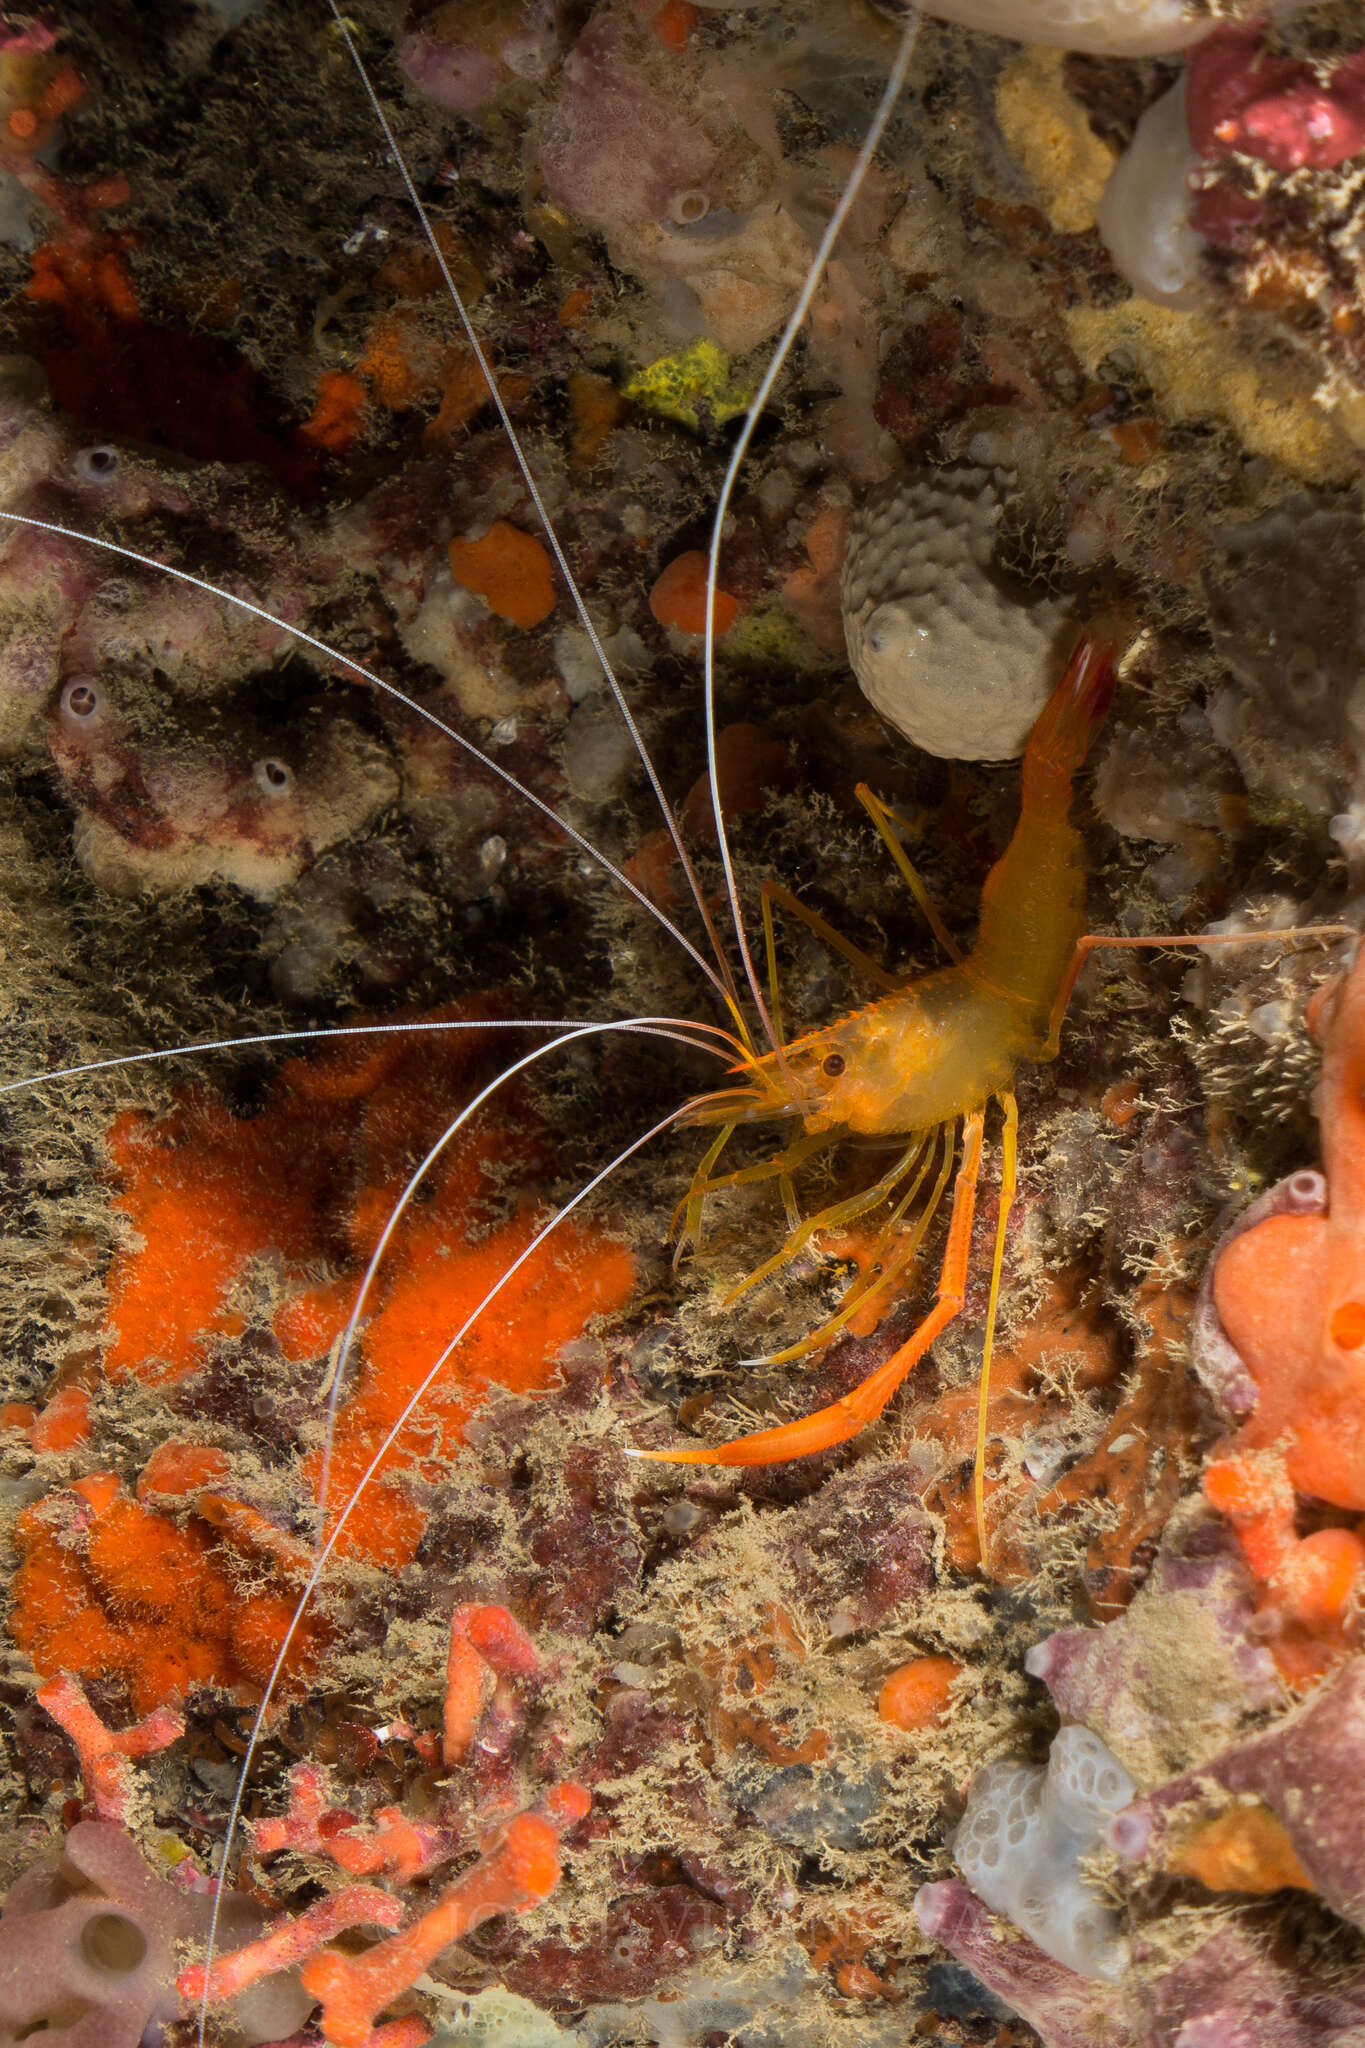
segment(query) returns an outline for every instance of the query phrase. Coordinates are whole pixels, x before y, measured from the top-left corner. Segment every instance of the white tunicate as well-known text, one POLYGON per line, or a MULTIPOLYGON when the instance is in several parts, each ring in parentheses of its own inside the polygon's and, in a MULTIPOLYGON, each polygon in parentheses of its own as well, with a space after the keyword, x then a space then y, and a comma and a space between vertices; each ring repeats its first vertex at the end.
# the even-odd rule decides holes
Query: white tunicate
POLYGON ((578 705, 603 686, 604 673, 586 632, 580 626, 570 625, 560 629, 554 636, 553 646, 556 664, 571 702, 578 705))
POLYGON ((1101 1845, 1109 1819, 1133 1800, 1135 1783, 1097 1735, 1082 1726, 1069 1726, 1055 1737, 1046 1768, 1002 1761, 989 1766, 975 1778, 954 1844, 954 1856, 966 1882, 986 1905, 1009 1919, 1056 1961, 1088 1978, 1117 1980, 1126 1961, 1117 1918, 1082 1872, 1081 1860, 1101 1845))
POLYGON ((848 655, 864 693, 880 713, 924 751, 945 758, 999 760, 1018 756, 1059 675, 1066 646, 1067 604, 1050 596, 1024 601, 1010 592, 995 566, 995 551, 1010 475, 969 464, 910 472, 873 492, 853 516, 841 575, 841 602, 848 655))
POLYGON ((1184 76, 1139 119, 1131 144, 1114 169, 1098 205, 1095 222, 1115 265, 1137 293, 1156 303, 1185 309, 1196 302, 1200 257, 1206 243, 1189 224, 1190 175, 1200 161, 1188 137, 1184 76))
MULTIPOLYGON (((1180 50, 1209 32, 1210 12, 1202 0, 928 0, 925 12, 969 27, 1016 40, 1111 56, 1136 57, 1180 50)), ((1267 7, 1262 0, 1260 14, 1294 12, 1305 0, 1278 0, 1267 7)))

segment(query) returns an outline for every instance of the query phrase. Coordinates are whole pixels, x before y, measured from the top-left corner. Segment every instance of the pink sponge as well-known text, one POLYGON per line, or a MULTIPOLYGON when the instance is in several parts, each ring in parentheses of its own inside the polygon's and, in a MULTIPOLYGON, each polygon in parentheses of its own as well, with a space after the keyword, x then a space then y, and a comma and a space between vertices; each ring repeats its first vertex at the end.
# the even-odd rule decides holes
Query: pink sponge
MULTIPOLYGON (((175 1985, 177 1945, 203 1940, 211 1911, 211 1894, 185 1890, 150 1871, 130 1834, 106 1821, 81 1821, 68 1832, 58 1858, 37 1864, 14 1883, 0 1917, 0 2048, 11 2048, 38 2033, 51 2048, 138 2048, 184 2010, 175 1985)), ((309 2010, 310 2001, 293 1979, 271 1979, 259 2011, 234 2010, 239 2038, 251 2041, 275 2040, 296 2029, 309 2010)), ((225 1895, 219 1928, 230 1944, 258 1930, 262 1914, 237 1894, 225 1895)))

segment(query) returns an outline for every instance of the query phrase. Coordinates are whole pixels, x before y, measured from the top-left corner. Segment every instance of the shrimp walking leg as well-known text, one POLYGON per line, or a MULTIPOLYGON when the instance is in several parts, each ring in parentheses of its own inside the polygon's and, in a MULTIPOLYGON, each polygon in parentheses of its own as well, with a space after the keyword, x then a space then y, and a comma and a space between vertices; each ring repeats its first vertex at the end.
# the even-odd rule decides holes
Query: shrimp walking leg
POLYGON ((898 825, 906 829, 906 821, 875 794, 866 783, 858 783, 855 793, 913 896, 933 935, 952 962, 959 963, 962 957, 960 950, 945 927, 922 880, 910 859, 895 829, 898 825))
MULTIPOLYGON (((673 1218, 674 1227, 679 1213, 690 1212, 694 1200, 699 1206, 709 1195, 728 1189, 788 1175, 821 1149, 822 1140, 803 1136, 770 1158, 724 1174, 703 1178, 698 1173, 673 1218)), ((703 1162, 704 1166, 718 1148, 713 1144, 703 1162)), ((686 1232, 684 1242, 694 1233, 686 1232)))
POLYGON ((866 1270, 850 1283, 835 1312, 802 1339, 764 1357, 763 1364, 783 1363, 817 1352, 863 1309, 888 1294, 895 1283, 913 1267, 930 1224, 937 1213, 951 1172, 953 1156, 952 1145, 945 1145, 936 1184, 910 1229, 898 1233, 900 1221, 917 1197, 932 1163, 937 1143, 937 1132, 924 1147, 922 1157, 904 1193, 900 1196, 871 1247, 866 1270))
POLYGON ((980 1559, 983 1570, 989 1562, 985 1515, 984 1473, 988 1426, 990 1373, 1007 1227, 1017 1185, 1018 1107, 1012 1091, 1000 1096, 1004 1116, 999 1204, 979 1387, 973 1482, 974 1508, 980 1559))
POLYGON ((860 1218, 889 1198, 896 1187, 914 1168, 924 1151, 924 1141, 919 1138, 899 1156, 886 1174, 856 1195, 833 1205, 798 1223, 778 1251, 733 1287, 722 1304, 728 1307, 793 1259, 823 1230, 837 1229, 860 1218))
POLYGON ((983 1141, 984 1111, 975 1109, 964 1118, 962 1154, 954 1186, 953 1205, 935 1305, 908 1340, 853 1391, 811 1415, 714 1446, 700 1446, 692 1450, 637 1452, 633 1455, 661 1462, 751 1467, 772 1464, 834 1448, 850 1439, 879 1416, 889 1400, 933 1343, 960 1313, 963 1303, 983 1141))
POLYGON ((1098 950, 1179 949, 1200 951, 1223 946, 1252 946, 1308 940, 1359 939, 1356 928, 1341 924, 1326 924, 1242 933, 1168 934, 1129 936, 1087 934, 1078 939, 1069 964, 1063 976, 1052 1007, 1047 1038, 1040 1059, 1055 1059, 1059 1050, 1061 1032, 1079 976, 1091 953, 1098 950))

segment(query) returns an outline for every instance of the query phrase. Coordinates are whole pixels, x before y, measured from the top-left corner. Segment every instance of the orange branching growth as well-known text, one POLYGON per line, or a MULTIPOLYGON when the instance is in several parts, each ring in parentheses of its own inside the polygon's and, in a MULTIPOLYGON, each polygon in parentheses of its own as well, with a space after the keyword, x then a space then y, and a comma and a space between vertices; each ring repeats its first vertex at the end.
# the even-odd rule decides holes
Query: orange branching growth
POLYGON ((891 1673, 881 1686, 878 1697, 878 1712, 882 1719, 907 1732, 917 1731, 939 1725, 951 1711, 951 1687, 964 1668, 953 1658, 939 1654, 923 1654, 910 1660, 891 1673))
POLYGON ((535 1675, 541 1669, 539 1656, 531 1639, 505 1607, 488 1605, 461 1605, 452 1614, 443 1738, 443 1759, 448 1769, 463 1761, 473 1743, 480 1719, 500 1688, 513 1679, 535 1675))
MULTIPOLYGON (((240 1121, 205 1093, 186 1094, 167 1117, 122 1116, 110 1138, 122 1185, 117 1201, 139 1234, 110 1271, 107 1366, 111 1377, 159 1385, 193 1375, 254 1316, 268 1319, 288 1362, 323 1357, 350 1317, 360 1277, 407 1176, 487 1068, 489 1035, 472 1031, 330 1048, 323 1057, 287 1064, 260 1116, 240 1121), (268 1305, 252 1290, 257 1274, 269 1278, 268 1305)), ((311 1553, 233 1478, 230 1458, 218 1448, 174 1439, 152 1454, 133 1500, 113 1475, 95 1475, 26 1509, 17 1526, 23 1561, 15 1583, 14 1633, 43 1674, 120 1675, 141 1712, 208 1684, 249 1696, 262 1685, 286 1633, 311 1553)), ((391 1241, 356 1358, 353 1396, 340 1409, 329 1500, 343 1503, 417 1388, 456 1334, 531 1243, 544 1217, 519 1190, 534 1181, 541 1154, 525 1098, 506 1099, 450 1144, 428 1182, 430 1201, 411 1209, 391 1241)), ((591 1318, 628 1300, 635 1272, 629 1252, 598 1227, 574 1218, 528 1257, 452 1357, 343 1535, 344 1552, 392 1567, 413 1557, 426 1520, 412 1481, 433 1478, 491 1388, 539 1392, 553 1381, 559 1352, 591 1318)), ((330 1637, 314 1617, 294 1637, 287 1675, 305 1675, 330 1637)), ((303 1482, 317 1488, 321 1457, 303 1465, 303 1482)))
POLYGON ((202 1963, 189 1966, 177 1977, 177 1989, 187 2002, 199 2003, 207 1994, 210 2004, 235 1996, 264 1977, 293 1966, 344 1931, 363 1925, 391 1929, 400 1924, 405 1910, 401 1900, 372 1886, 352 1885, 337 1890, 299 1914, 279 1919, 262 1937, 217 1960, 207 1971, 202 1963))
POLYGON ((65 1674, 40 1687, 36 1698, 67 1735, 76 1749, 86 1787, 100 1819, 123 1825, 129 1821, 132 1790, 131 1760, 147 1757, 169 1746, 184 1733, 184 1718, 162 1707, 122 1731, 109 1730, 98 1717, 78 1682, 65 1674))
POLYGON ((327 1775, 319 1766, 304 1762, 290 1771, 288 1811, 255 1822, 251 1829, 254 1853, 260 1859, 289 1848, 299 1854, 325 1855, 351 1877, 386 1875, 405 1885, 449 1855, 449 1831, 437 1825, 409 1820, 397 1806, 377 1809, 371 1826, 362 1829, 347 1808, 330 1803, 327 1775))
MULTIPOLYGON (((1018 1441, 1045 1418, 1038 1387, 1045 1370, 1055 1378, 1065 1372, 1079 1392, 1110 1382, 1117 1368, 1113 1336, 1082 1289, 1081 1275, 1073 1271, 1053 1281, 1035 1316, 1010 1344, 997 1351, 992 1366, 988 1415, 988 1444, 993 1447, 1018 1441)), ((944 1519, 948 1557, 959 1570, 974 1571, 980 1562, 971 1495, 970 1459, 975 1442, 977 1387, 969 1384, 946 1389, 913 1416, 916 1435, 938 1440, 954 1463, 925 1495, 926 1504, 944 1519)), ((1002 1528, 1014 1506, 1032 1491, 1026 1474, 994 1470, 998 1458, 992 1448, 985 1481, 989 1525, 993 1530, 991 1576, 1006 1581, 1027 1576, 1032 1563, 1002 1528)))
POLYGON ((1037 1514, 1044 1520, 1087 1502, 1106 1502, 1113 1512, 1092 1534, 1087 1550, 1084 1585, 1091 1612, 1099 1622, 1112 1619, 1129 1604, 1137 1583, 1133 1560, 1143 1547, 1154 1542, 1181 1496, 1189 1472, 1191 1448, 1201 1425, 1194 1389, 1185 1366, 1183 1348, 1193 1306, 1190 1291, 1149 1278, 1139 1289, 1135 1305, 1150 1334, 1142 1341, 1118 1406, 1105 1428, 1099 1447, 1076 1465, 1037 1501, 1037 1514))
MULTIPOLYGON (((1139 1293, 1139 1307, 1151 1333, 1139 1347, 1120 1401, 1097 1446, 1050 1487, 1040 1488, 1017 1461, 993 1449, 986 1476, 991 1577, 1010 1584, 1028 1576, 1036 1564, 1036 1523, 1068 1515, 1084 1502, 1107 1501, 1113 1510, 1091 1536, 1086 1558, 1085 1591, 1096 1619, 1110 1619, 1127 1605, 1135 1588, 1134 1555, 1157 1535, 1181 1493, 1183 1469, 1198 1423, 1193 1395, 1178 1357, 1191 1306, 1187 1291, 1149 1283, 1139 1293)), ((1077 1393, 1111 1384, 1123 1366, 1119 1341, 1073 1273, 1056 1281, 1034 1321, 993 1361, 987 1435, 992 1446, 1009 1446, 1064 1420, 1059 1376, 1063 1370, 1077 1393), (1055 1391, 1040 1393, 1045 1373, 1055 1391)), ((949 1388, 914 1418, 916 1434, 938 1438, 958 1462, 926 1494, 926 1504, 944 1517, 948 1556, 961 1570, 975 1569, 979 1557, 967 1468, 975 1425, 976 1388, 949 1388)))
POLYGON ((455 583, 483 598, 492 612, 525 630, 540 624, 553 609, 556 601, 553 566, 541 540, 499 519, 478 539, 457 538, 451 541, 448 554, 455 583))
MULTIPOLYGON (((381 2011, 410 1990, 440 1951, 495 1914, 526 1911, 549 1894, 560 1876, 559 1837, 587 1816, 591 1795, 573 1779, 550 1784, 534 1809, 517 1811, 518 1801, 461 1771, 448 1781, 431 1818, 413 1821, 397 1808, 382 1808, 364 1822, 334 1798, 331 1774, 314 1763, 302 1762, 290 1773, 287 1811, 252 1823, 253 1853, 260 1859, 286 1849, 332 1862, 349 1879, 382 1874, 402 1886, 427 1876, 477 1843, 482 1852, 426 1911, 402 1926, 408 1908, 395 1894, 348 1881, 299 1915, 280 1919, 259 1938, 211 1963, 182 1971, 177 1985, 186 2002, 220 2003, 274 1972, 309 1958, 301 1974, 304 1988, 323 2003, 322 2031, 333 2048, 412 2048, 427 2037, 425 2024, 409 2017, 380 2025, 381 2011), (343 1932, 363 1924, 396 1931, 389 1940, 356 1957, 326 1946, 343 1932)), ((506 1608, 467 1604, 453 1612, 446 1710, 447 1729, 460 1720, 468 1659, 511 1676, 532 1675, 541 1667, 535 1647, 506 1608)), ((475 1711, 469 1734, 484 1743, 492 1714, 520 1719, 522 1702, 495 1699, 475 1711)))
POLYGON ((1312 1682, 1358 1638, 1358 1589, 1365 1584, 1365 1544, 1356 1530, 1339 1526, 1298 1535, 1298 1502, 1306 1496, 1354 1516, 1365 1512, 1365 962, 1363 949, 1353 969, 1319 994, 1309 1020, 1325 1051, 1317 1103, 1329 1202, 1325 1212, 1295 1210, 1271 1215, 1233 1239, 1217 1259, 1212 1290, 1220 1319, 1256 1388, 1256 1408, 1205 1473, 1205 1495, 1232 1520, 1251 1570, 1263 1585, 1262 1608, 1279 1626, 1272 1648, 1290 1683, 1312 1682))
MULTIPOLYGON (((707 556, 699 551, 690 551, 675 558, 662 572, 652 587, 649 600, 651 612, 660 624, 694 635, 704 634, 706 623, 707 556)), ((719 586, 715 593, 714 621, 716 637, 724 636, 744 609, 740 600, 719 586)))
MULTIPOLYGON (((322 2002, 324 2037, 337 2048, 366 2048, 380 2012, 418 1979, 440 1952, 495 1914, 526 1911, 549 1895, 560 1877, 557 1816, 529 1812, 517 1815, 492 1847, 445 1892, 440 1901, 406 1929, 361 1956, 352 1958, 330 1951, 314 1956, 301 1973, 304 1988, 322 2002)), ((578 1811, 564 1818, 563 1825, 572 1824, 587 1808, 579 1801, 578 1811)))
MULTIPOLYGON (((86 1679, 118 1677, 125 1682, 135 1710, 145 1714, 206 1684, 251 1698, 265 1681, 285 1634, 307 1564, 306 1553, 278 1531, 275 1583, 262 1583, 260 1551, 244 1555, 196 1515, 181 1523, 128 1496, 113 1475, 96 1474, 25 1509, 15 1527, 22 1561, 13 1582, 12 1634, 41 1672, 76 1674, 86 1679)), ((296 1633, 286 1674, 296 1678, 310 1668, 327 1632, 311 1619, 296 1633)))

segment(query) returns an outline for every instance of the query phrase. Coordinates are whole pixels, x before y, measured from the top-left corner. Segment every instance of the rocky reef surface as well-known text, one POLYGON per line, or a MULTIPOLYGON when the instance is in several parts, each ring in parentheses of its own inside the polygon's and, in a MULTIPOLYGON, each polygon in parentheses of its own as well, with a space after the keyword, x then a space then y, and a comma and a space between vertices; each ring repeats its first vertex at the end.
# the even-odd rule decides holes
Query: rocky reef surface
MULTIPOLYGON (((1004 1149, 991 1107, 962 1307, 876 1424, 842 1446, 756 1468, 647 1463, 631 1453, 718 1442, 833 1405, 885 1364, 930 1310, 944 1249, 952 1155, 930 1150, 898 1214, 859 1204, 895 1157, 881 1139, 815 1148, 757 1123, 725 1153, 735 1179, 688 1208, 703 1142, 667 1120, 726 1073, 711 940, 601 660, 611 663, 734 966, 703 711, 707 544, 734 440, 860 147, 896 52, 902 16, 844 0, 727 8, 670 0, 326 6, 160 3, 0 17, 0 930, 5 1784, 0 1853, 0 2041, 141 2048, 216 2045, 827 2048, 1357 2048, 1365 2039, 1365 1659, 1359 1623, 1365 1554, 1365 969, 1351 970, 1364 861, 1365 52, 1348 0, 1259 17, 1162 1, 948 7, 920 25, 907 82, 738 475, 713 600, 717 776, 745 927, 762 976, 761 888, 770 879, 782 1027, 809 1032, 942 963, 891 839, 961 949, 1019 814, 1023 741, 1081 632, 1117 646, 1118 689, 1074 796, 1091 929, 1129 937, 1343 927, 1301 943, 1098 953, 1080 980, 1055 1060, 1018 1066, 1019 1184, 1005 1237, 977 1513, 978 1392, 1004 1149), (431 221, 426 240, 346 45, 351 35, 431 221)), ((958 1108, 1005 1084, 972 1064, 958 1108)))

